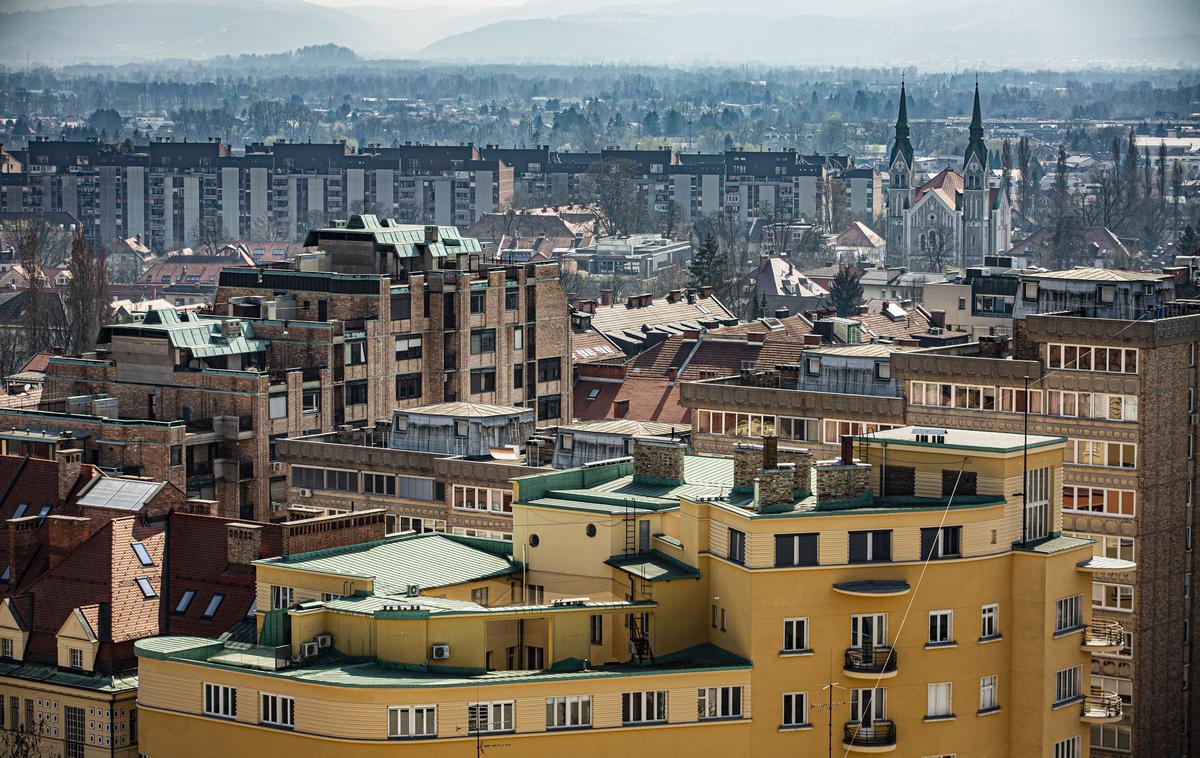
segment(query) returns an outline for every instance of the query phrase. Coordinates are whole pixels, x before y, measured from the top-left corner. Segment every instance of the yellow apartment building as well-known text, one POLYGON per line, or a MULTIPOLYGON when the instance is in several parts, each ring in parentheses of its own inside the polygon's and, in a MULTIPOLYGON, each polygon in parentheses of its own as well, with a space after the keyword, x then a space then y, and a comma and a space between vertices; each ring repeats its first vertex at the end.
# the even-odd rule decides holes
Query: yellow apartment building
POLYGON ((511 543, 439 534, 405 535, 380 542, 257 562, 259 645, 240 645, 204 638, 162 637, 138 642, 141 752, 153 758, 190 754, 198 744, 219 755, 460 755, 480 748, 489 754, 601 756, 622 749, 737 755, 892 753, 902 756, 1036 756, 1078 758, 1089 751, 1089 725, 1120 719, 1121 698, 1090 687, 1089 652, 1120 644, 1120 629, 1090 623, 1090 573, 1098 567, 1089 541, 1061 535, 1060 487, 1063 438, 908 427, 843 441, 840 458, 815 462, 808 450, 780 448, 774 438, 737 448, 733 459, 692 456, 672 440, 637 438, 630 458, 514 479, 514 539, 511 543))

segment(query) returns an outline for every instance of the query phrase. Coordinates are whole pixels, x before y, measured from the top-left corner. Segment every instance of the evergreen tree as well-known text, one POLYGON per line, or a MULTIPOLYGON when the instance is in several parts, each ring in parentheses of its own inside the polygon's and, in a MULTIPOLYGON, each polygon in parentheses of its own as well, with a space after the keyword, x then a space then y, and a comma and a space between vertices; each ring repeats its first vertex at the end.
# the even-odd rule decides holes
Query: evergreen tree
POLYGON ((1018 143, 1018 163, 1020 174, 1019 190, 1020 194, 1020 206, 1023 213, 1028 216, 1032 205, 1031 168, 1031 151, 1028 138, 1022 135, 1018 143))
POLYGON ((1197 234, 1191 225, 1188 225, 1179 240, 1177 245, 1178 253, 1182 255, 1193 255, 1200 251, 1200 235, 1197 234))
POLYGON ((1135 205, 1139 196, 1138 187, 1139 180, 1138 175, 1138 155, 1136 145, 1136 136, 1132 127, 1127 133, 1127 147, 1125 155, 1125 195, 1130 206, 1135 205))
POLYGON ((725 283, 728 276, 728 268, 726 258, 722 253, 719 241, 713 234, 707 234, 699 247, 694 251, 688 267, 689 278, 694 286, 714 286, 725 283))
POLYGON ((642 133, 647 136, 658 137, 661 133, 661 128, 660 119, 656 111, 652 110, 646 114, 642 121, 642 133))
POLYGON ((1011 192, 1012 154, 1010 139, 1005 138, 1002 143, 1001 153, 1002 175, 1002 186, 1006 199, 1011 200, 1011 192))
POLYGON ((1051 262, 1055 268, 1066 269, 1072 266, 1083 243, 1082 224, 1071 197, 1067 180, 1067 153, 1065 145, 1060 145, 1058 151, 1054 186, 1051 197, 1051 208, 1053 231, 1050 248, 1051 262))
POLYGON ((863 290, 858 277, 850 266, 842 266, 831 282, 829 293, 831 302, 835 309, 837 316, 844 317, 855 315, 859 303, 862 298, 863 290))

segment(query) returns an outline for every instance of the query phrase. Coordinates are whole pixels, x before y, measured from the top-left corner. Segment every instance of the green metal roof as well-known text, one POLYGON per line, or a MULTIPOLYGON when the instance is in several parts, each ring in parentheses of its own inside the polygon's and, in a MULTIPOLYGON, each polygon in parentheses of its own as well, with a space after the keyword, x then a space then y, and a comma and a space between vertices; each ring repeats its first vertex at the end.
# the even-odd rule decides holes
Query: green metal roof
POLYGON ((649 581, 668 581, 680 579, 697 578, 701 575, 699 570, 654 550, 647 553, 611 556, 606 563, 630 574, 649 581))
MULTIPOLYGON (((581 661, 570 659, 557 662, 553 668, 540 671, 499 671, 481 672, 406 666, 373 659, 351 658, 335 653, 325 653, 303 665, 280 670, 260 669, 257 674, 328 686, 392 689, 415 688, 477 687, 494 684, 535 683, 551 681, 607 678, 682 673, 692 671, 743 670, 751 668, 751 662, 714 645, 704 644, 657 657, 655 662, 643 664, 617 663, 584 669, 581 661)), ((190 661, 194 664, 235 671, 258 667, 251 662, 237 666, 238 655, 224 655, 225 646, 221 641, 194 637, 146 638, 135 643, 138 656, 162 660, 190 661)), ((265 655, 268 651, 247 650, 252 654, 265 655)))
POLYGON ((1029 545, 1023 545, 1019 543, 1014 543, 1013 548, 1014 550, 1045 554, 1051 554, 1093 544, 1092 540, 1068 536, 1059 534, 1048 539, 1029 545))
POLYGON ((418 585, 422 588, 442 587, 509 574, 520 570, 520 564, 497 550, 486 550, 440 534, 420 534, 403 536, 381 541, 257 561, 259 565, 277 566, 300 570, 374 579, 374 589, 377 594, 403 593, 409 585, 418 585))
POLYGON ((477 239, 460 237, 458 229, 453 226, 438 226, 438 242, 426 242, 425 225, 402 224, 393 219, 380 219, 371 213, 352 216, 344 226, 310 230, 304 243, 306 247, 319 246, 321 236, 362 239, 371 239, 377 247, 389 248, 400 257, 420 257, 422 250, 427 251, 434 257, 443 257, 453 254, 482 252, 482 247, 477 239))
POLYGON ((26 662, 0 662, 0 676, 13 678, 28 682, 82 689, 98 692, 114 693, 136 690, 138 685, 138 677, 136 671, 124 672, 116 674, 95 674, 61 669, 55 666, 26 662))

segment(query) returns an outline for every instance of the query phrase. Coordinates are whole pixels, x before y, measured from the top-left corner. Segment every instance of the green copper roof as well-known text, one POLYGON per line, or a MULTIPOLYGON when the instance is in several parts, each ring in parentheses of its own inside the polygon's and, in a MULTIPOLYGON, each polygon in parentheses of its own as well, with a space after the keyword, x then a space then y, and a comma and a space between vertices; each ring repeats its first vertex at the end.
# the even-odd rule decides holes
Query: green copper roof
POLYGON ((55 666, 26 662, 6 662, 0 662, 0 676, 13 678, 34 684, 44 684, 107 693, 124 692, 138 689, 138 678, 136 671, 132 671, 115 674, 96 674, 62 669, 55 666))
POLYGON ((497 550, 485 550, 441 534, 420 534, 403 536, 381 541, 258 561, 257 565, 278 566, 299 570, 373 579, 376 594, 403 593, 410 584, 424 588, 443 587, 512 573, 520 570, 520 564, 497 550))
POLYGON ((903 81, 900 93, 900 102, 898 116, 895 128, 895 140, 889 158, 889 168, 895 163, 898 155, 902 155, 908 168, 911 170, 913 166, 913 149, 910 138, 910 128, 908 123, 906 89, 903 81))
POLYGON ((305 241, 305 247, 319 246, 321 237, 329 238, 373 240, 376 247, 389 249, 400 257, 418 257, 424 249, 434 257, 444 257, 451 254, 481 252, 482 248, 477 239, 460 237, 458 229, 452 226, 437 226, 437 242, 426 241, 426 226, 414 224, 402 224, 393 219, 381 219, 371 214, 352 215, 344 226, 310 230, 305 241))
POLYGON ((697 578, 701 575, 697 569, 656 551, 653 550, 647 553, 611 556, 606 563, 634 576, 651 581, 668 581, 689 578, 697 578))
POLYGON ((984 140, 984 130, 981 111, 978 83, 976 83, 974 95, 973 113, 969 131, 969 140, 964 157, 964 169, 969 164, 972 156, 976 157, 982 170, 986 171, 988 163, 988 152, 984 140))

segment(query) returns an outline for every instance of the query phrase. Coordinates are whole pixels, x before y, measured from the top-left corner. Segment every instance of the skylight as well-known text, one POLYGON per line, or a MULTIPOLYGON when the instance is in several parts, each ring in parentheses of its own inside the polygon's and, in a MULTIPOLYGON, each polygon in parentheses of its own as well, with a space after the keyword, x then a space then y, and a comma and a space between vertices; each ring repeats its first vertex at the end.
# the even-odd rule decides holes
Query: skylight
POLYGON ((23 517, 28 508, 29 504, 28 502, 23 502, 19 504, 14 512, 13 518, 19 518, 23 517))
POLYGON ((201 618, 210 619, 215 615, 223 600, 224 595, 216 592, 212 597, 201 618))
POLYGON ((0 576, 0 582, 6 583, 10 582, 11 576, 11 566, 7 565, 4 568, 3 572, 0 576))
POLYGON ((592 388, 589 392, 587 396, 587 400, 595 400, 600 393, 600 388, 592 388))
POLYGON ((142 566, 146 567, 155 565, 147 550, 143 544, 139 542, 134 542, 131 546, 142 566))
POLYGON ((176 613, 185 613, 196 593, 196 591, 192 589, 188 589, 183 593, 175 610, 176 613))
POLYGON ((150 581, 147 577, 137 577, 136 582, 144 597, 147 599, 158 597, 150 581))

